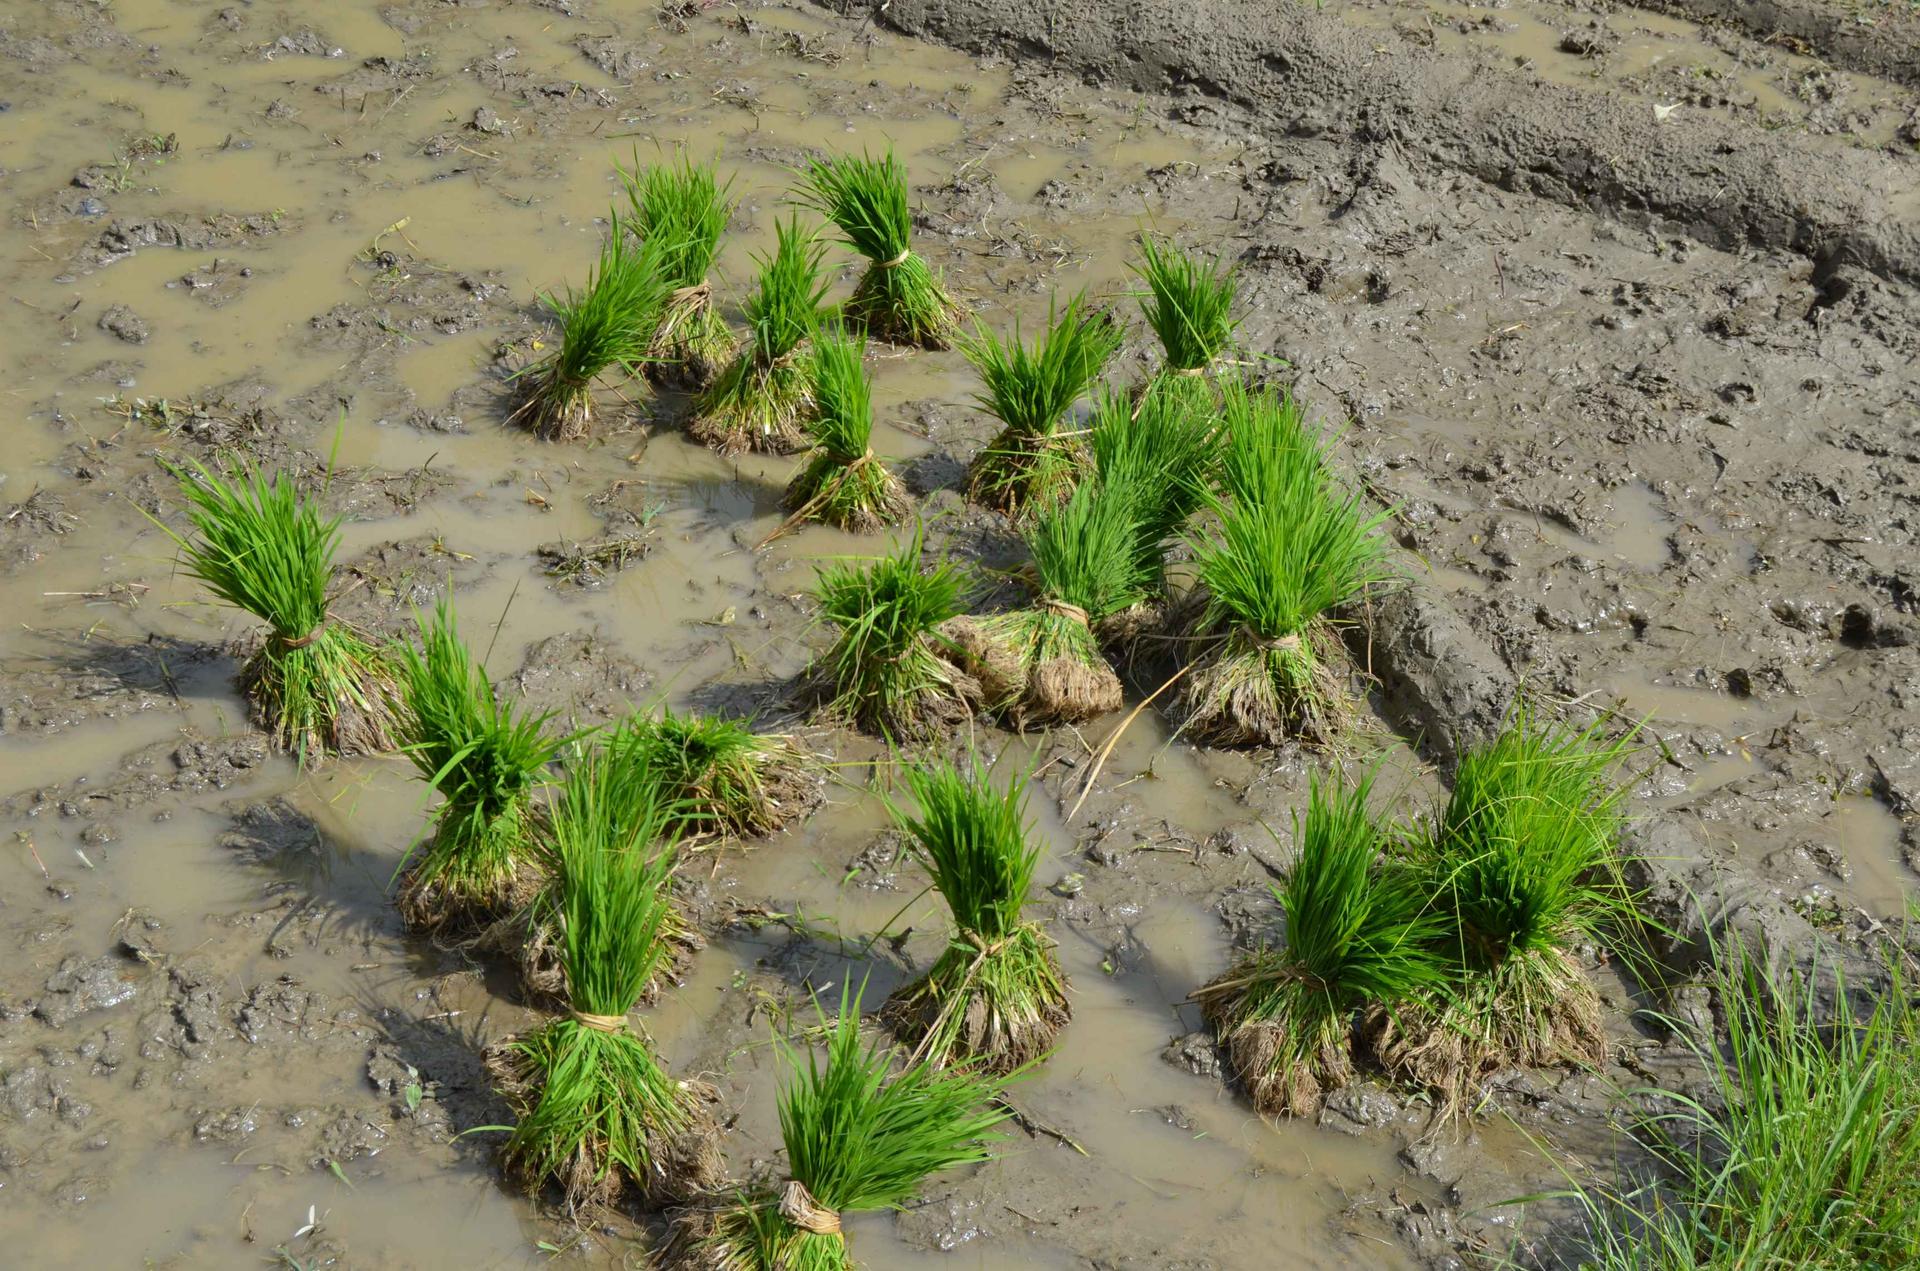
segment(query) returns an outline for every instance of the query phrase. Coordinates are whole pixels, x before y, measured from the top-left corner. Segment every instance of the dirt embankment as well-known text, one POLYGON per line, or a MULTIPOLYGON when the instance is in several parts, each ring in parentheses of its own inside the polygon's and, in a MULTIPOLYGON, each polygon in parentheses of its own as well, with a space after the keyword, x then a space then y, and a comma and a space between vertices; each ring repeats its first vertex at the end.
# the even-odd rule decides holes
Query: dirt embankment
POLYGON ((1840 66, 1911 86, 1920 88, 1920 8, 1909 7, 1900 0, 1882 0, 1864 5, 1836 4, 1829 0, 1639 0, 1635 6, 1704 22, 1721 22, 1744 30, 1758 38, 1813 51, 1840 66))
POLYGON ((1719 248, 1788 248, 1828 265, 1855 263, 1887 276, 1920 279, 1920 166, 1879 153, 1833 151, 1803 138, 1659 115, 1644 105, 1512 75, 1496 75, 1308 8, 1233 0, 1129 0, 1058 0, 1041 7, 1010 0, 891 0, 881 19, 907 33, 968 48, 1048 59, 1093 78, 1144 91, 1195 92, 1241 106, 1265 127, 1294 136, 1337 131, 1393 141, 1414 155, 1501 186, 1636 221, 1663 220, 1719 248))

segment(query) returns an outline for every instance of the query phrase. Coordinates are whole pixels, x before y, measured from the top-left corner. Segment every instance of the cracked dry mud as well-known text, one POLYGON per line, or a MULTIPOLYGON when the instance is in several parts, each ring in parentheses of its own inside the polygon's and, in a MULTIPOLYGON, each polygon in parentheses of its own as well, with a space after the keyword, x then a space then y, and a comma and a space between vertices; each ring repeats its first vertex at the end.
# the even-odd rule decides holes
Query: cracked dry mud
MULTIPOLYGON (((451 589, 497 682, 582 725, 652 702, 759 713, 781 726, 815 637, 805 596, 817 561, 877 544, 815 528, 751 550, 779 521, 789 459, 721 460, 678 435, 679 398, 603 399, 611 429, 590 447, 543 446, 508 428, 505 374, 550 336, 533 297, 584 277, 616 191, 610 163, 677 143, 721 152, 743 195, 720 271, 732 315, 795 164, 811 147, 899 146, 915 182, 917 244, 991 324, 1039 321, 1050 294, 1086 288, 1125 307, 1131 236, 1148 223, 1241 263, 1247 346, 1342 431, 1342 460, 1392 514, 1410 588, 1350 616, 1392 791, 1438 790, 1455 739, 1496 721, 1517 684, 1570 708, 1650 722, 1633 808, 1649 897, 1683 966, 1706 922, 1746 932, 1796 964, 1903 940, 1920 842, 1920 126, 1903 7, 1781 0, 1764 26, 1717 0, 1324 4, 895 0, 889 5, 617 5, 605 0, 297 4, 55 0, 0 13, 0 130, 10 439, 0 491, 0 790, 0 1240, 42 1265, 536 1266, 564 1245, 590 1266, 626 1265, 649 1231, 615 1215, 577 1231, 498 1184, 482 1127, 504 1120, 479 1054, 530 1019, 508 974, 404 937, 388 886, 424 817, 400 762, 356 759, 301 776, 245 727, 230 647, 250 626, 204 604, 149 518, 179 515, 158 459, 254 460, 295 474, 346 519, 343 614, 386 633, 451 589)), ((1501 1203, 1561 1184, 1530 1136, 1581 1162, 1610 1162, 1619 1089, 1689 1079, 1683 1046, 1631 1015, 1637 1005, 1710 1020, 1702 989, 1655 1003, 1599 965, 1615 1061, 1602 1073, 1501 1073, 1490 1112, 1465 1134, 1429 1135, 1425 1103, 1372 1081, 1340 1093, 1314 1122, 1261 1123, 1229 1086, 1187 994, 1276 922, 1267 886, 1286 868, 1292 814, 1325 754, 1192 750, 1146 713, 1071 822, 1061 817, 1107 724, 1047 739, 980 732, 989 752, 1044 764, 1042 908, 1078 995, 1059 1053, 1016 1097, 1032 1119, 994 1166, 934 1181, 920 1207, 852 1224, 872 1268, 1457 1266, 1514 1242, 1549 1260, 1565 1214, 1501 1203)), ((709 943, 645 1020, 675 1068, 714 1079, 738 1114, 725 1147, 737 1173, 778 1153, 770 1030, 849 975, 871 974, 874 1002, 937 952, 939 919, 868 790, 872 742, 813 730, 841 766, 826 809, 783 838, 696 859, 681 890, 709 943), (905 905, 906 941, 849 956, 905 905)), ((992 435, 958 355, 884 356, 875 363, 879 432, 947 551, 997 570, 1022 560, 1006 525, 963 504, 964 462, 992 435)), ((1135 375, 1150 353, 1137 330, 1116 374, 1135 375)))

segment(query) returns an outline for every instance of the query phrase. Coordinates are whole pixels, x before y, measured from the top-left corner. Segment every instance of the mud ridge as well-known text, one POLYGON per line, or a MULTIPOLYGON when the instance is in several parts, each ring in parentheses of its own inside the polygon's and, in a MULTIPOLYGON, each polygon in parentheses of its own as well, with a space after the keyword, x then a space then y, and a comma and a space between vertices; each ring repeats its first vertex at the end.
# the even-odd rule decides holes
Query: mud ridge
POLYGON ((1920 11, 1904 10, 1893 4, 1878 6, 1870 18, 1847 7, 1826 5, 1814 0, 1633 0, 1634 7, 1704 22, 1717 22, 1743 29, 1757 38, 1794 47, 1803 45, 1839 66, 1920 88, 1920 11))
POLYGON ((1294 136, 1336 132, 1394 142, 1411 155, 1500 186, 1639 223, 1661 220, 1723 250, 1788 248, 1827 264, 1849 261, 1888 277, 1920 278, 1920 175, 1884 154, 1833 152, 1800 139, 1702 119, 1668 118, 1601 95, 1485 70, 1417 48, 1391 33, 1360 30, 1325 12, 1228 0, 1136 0, 1123 4, 1068 0, 1035 7, 1011 0, 895 0, 876 11, 894 29, 973 51, 1049 60, 1092 79, 1143 91, 1191 93, 1241 106, 1263 128, 1294 136))

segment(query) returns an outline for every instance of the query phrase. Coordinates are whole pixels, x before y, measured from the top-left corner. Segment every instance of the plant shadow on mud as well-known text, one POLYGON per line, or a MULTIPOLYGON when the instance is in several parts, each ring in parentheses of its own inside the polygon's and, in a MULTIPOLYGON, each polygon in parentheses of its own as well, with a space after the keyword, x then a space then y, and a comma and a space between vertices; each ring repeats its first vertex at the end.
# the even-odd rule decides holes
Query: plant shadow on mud
POLYGON ((46 663, 72 684, 71 696, 84 701, 105 702, 119 696, 169 698, 184 708, 189 697, 204 691, 209 681, 238 678, 241 664, 226 640, 193 640, 151 632, 139 640, 121 640, 94 631, 85 640, 52 642, 42 655, 46 663))
MULTIPOLYGON (((354 857, 309 814, 286 796, 278 795, 255 801, 237 801, 226 806, 229 823, 218 843, 241 861, 276 875, 263 890, 278 901, 280 912, 263 944, 275 956, 290 956, 300 944, 312 947, 344 939, 362 943, 391 938, 402 930, 388 890, 386 871, 380 864, 340 866, 354 857)), ((439 970, 433 959, 423 957, 412 970, 426 977, 439 970)))
POLYGON ((484 1056, 490 1041, 486 1009, 469 1022, 456 1010, 416 1016, 364 995, 358 1004, 366 1017, 376 1022, 381 1037, 369 1062, 368 1078, 384 1093, 396 1099, 405 1114, 428 1123, 430 1103, 444 1116, 442 1126, 449 1142, 466 1162, 489 1168, 498 1140, 474 1130, 513 1123, 512 1111, 486 1072, 484 1056))

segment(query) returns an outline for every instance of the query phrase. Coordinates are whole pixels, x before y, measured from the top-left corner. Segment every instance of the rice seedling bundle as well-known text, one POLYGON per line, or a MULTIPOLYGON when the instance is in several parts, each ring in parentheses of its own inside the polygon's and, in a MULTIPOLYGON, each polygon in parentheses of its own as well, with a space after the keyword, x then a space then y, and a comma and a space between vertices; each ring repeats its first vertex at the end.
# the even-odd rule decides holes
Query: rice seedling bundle
POLYGON ((1920 1021, 1907 977, 1896 964, 1870 1008, 1841 980, 1832 1013, 1822 1009, 1823 988, 1814 977, 1768 972, 1753 954, 1736 945, 1719 950, 1723 964, 1711 983, 1727 1035, 1724 1047, 1710 1036, 1688 1041, 1706 1075, 1704 1096, 1652 1091, 1656 1106, 1635 1134, 1667 1167, 1667 1180, 1628 1195, 1581 1193, 1593 1225, 1585 1263, 1596 1271, 1740 1271, 1745 1268, 1805 1268, 1814 1271, 1859 1271, 1920 1265, 1920 1021))
POLYGON ((1050 309, 1047 331, 1031 345, 1021 343, 1018 325, 1005 341, 981 323, 961 343, 962 352, 982 376, 983 390, 974 399, 981 409, 1000 421, 1003 427, 972 463, 969 478, 969 499, 1011 516, 1060 503, 1078 481, 1085 451, 1080 439, 1062 427, 1066 414, 1095 381, 1123 342, 1123 330, 1102 310, 1089 310, 1078 296, 1059 312, 1050 309))
POLYGON ((696 714, 678 714, 663 708, 657 717, 633 721, 612 744, 629 748, 636 761, 645 765, 659 780, 666 796, 679 807, 683 832, 687 837, 746 838, 773 834, 804 818, 818 802, 819 795, 805 756, 788 737, 757 734, 740 721, 696 714))
POLYGON ((835 326, 825 328, 816 336, 809 364, 815 408, 806 425, 814 446, 806 464, 788 486, 784 501, 794 512, 789 524, 810 519, 855 532, 871 532, 896 523, 911 509, 904 486, 871 449, 872 423, 871 382, 864 363, 865 341, 835 326))
MULTIPOLYGON (((1207 498, 1218 525, 1195 545, 1197 575, 1204 601, 1188 631, 1197 651, 1175 705, 1183 730, 1206 742, 1229 745, 1278 743, 1294 735, 1330 739, 1343 713, 1343 687, 1326 661, 1325 614, 1386 575, 1387 544, 1376 531, 1385 516, 1367 514, 1358 497, 1334 485, 1317 442, 1297 427, 1247 427, 1228 419, 1221 489, 1207 498)), ((1279 410, 1279 398, 1265 391, 1256 397, 1255 416, 1269 417, 1279 410)))
POLYGON ((460 638, 451 601, 443 600, 430 618, 419 619, 420 646, 404 645, 399 654, 400 691, 395 733, 420 777, 443 798, 423 849, 405 872, 397 900, 402 917, 416 930, 467 933, 507 917, 533 899, 545 872, 538 859, 538 811, 533 799, 563 741, 544 732, 549 715, 534 715, 502 702, 460 638))
POLYGON ((1151 382, 1137 398, 1115 392, 1103 392, 1096 407, 1089 437, 1095 472, 1103 485, 1128 487, 1138 492, 1135 551, 1139 573, 1157 588, 1163 587, 1166 544, 1178 536, 1211 489, 1219 466, 1220 436, 1213 391, 1192 378, 1163 378, 1151 382))
POLYGON ((1389 853, 1389 839, 1367 811, 1370 780, 1350 789, 1332 790, 1316 780, 1299 831, 1301 850, 1283 886, 1273 890, 1285 918, 1285 947, 1259 949, 1194 994, 1256 1109, 1264 1115, 1302 1115, 1317 1112, 1325 1095, 1349 1083, 1353 1075, 1352 1042, 1356 1018, 1365 1007, 1388 1012, 1439 984, 1444 966, 1435 946, 1444 928, 1425 877, 1389 853))
POLYGON ((252 715, 278 749, 294 754, 303 766, 328 754, 373 753, 390 749, 394 685, 389 657, 347 624, 330 615, 328 594, 341 517, 324 518, 315 502, 303 496, 285 473, 268 478, 250 467, 231 478, 197 464, 168 470, 179 480, 193 532, 190 538, 162 525, 181 552, 186 571, 224 603, 259 618, 269 630, 247 658, 238 680, 252 715))
POLYGON ((1598 732, 1537 723, 1523 708, 1496 739, 1462 757, 1450 796, 1423 849, 1429 888, 1449 921, 1442 947, 1450 979, 1446 989, 1374 1023, 1372 1045, 1384 1067, 1454 1098, 1484 1073, 1503 1067, 1602 1062, 1606 1047, 1597 992, 1573 956, 1574 946, 1597 939, 1610 919, 1630 913, 1616 857, 1623 789, 1612 775, 1627 742, 1606 742, 1598 732))
POLYGON ((728 455, 749 449, 784 454, 803 448, 808 438, 802 423, 813 407, 811 378, 805 365, 805 346, 820 324, 826 283, 821 267, 824 250, 814 233, 795 218, 777 225, 775 252, 757 257, 760 267, 757 289, 747 302, 748 344, 696 400, 690 431, 695 438, 728 455))
POLYGON ((1199 378, 1216 369, 1233 348, 1239 322, 1232 316, 1238 284, 1234 269, 1219 259, 1202 259, 1148 234, 1141 239, 1141 258, 1133 268, 1147 288, 1140 298, 1143 316, 1160 341, 1164 355, 1162 376, 1199 378))
POLYGON ((1103 655, 1096 632, 1102 622, 1147 600, 1154 579, 1143 574, 1139 543, 1142 495, 1130 482, 1114 485, 1101 482, 1081 485, 1063 504, 1040 513, 1026 535, 1037 581, 1037 603, 1007 614, 957 618, 943 627, 963 666, 980 681, 986 703, 1024 723, 1078 723, 1116 709, 1123 699, 1121 682, 1103 655))
POLYGON ((866 258, 869 265, 843 311, 850 322, 862 327, 870 337, 897 344, 944 350, 952 339, 961 310, 946 290, 942 278, 910 247, 911 217, 905 168, 890 148, 882 157, 842 155, 810 160, 803 170, 796 200, 835 223, 847 245, 866 258))
POLYGON ((720 181, 714 163, 696 164, 682 152, 674 162, 642 167, 636 160, 633 171, 616 168, 628 194, 629 210, 624 225, 641 241, 657 240, 664 249, 663 269, 671 290, 647 348, 646 371, 657 379, 672 375, 692 389, 707 386, 736 352, 737 341, 715 305, 709 275, 718 253, 719 242, 734 209, 729 182, 720 181))
POLYGON ((618 219, 582 292, 543 293, 539 301, 560 323, 559 343, 545 355, 514 374, 523 399, 512 416, 545 440, 574 441, 590 436, 596 412, 591 385, 609 371, 631 376, 640 370, 674 291, 669 271, 670 249, 665 239, 635 240, 619 230, 618 219))
POLYGON ((568 1006, 567 1014, 489 1051, 488 1068, 519 1119, 500 1153, 505 1170, 532 1190, 556 1183, 569 1210, 614 1199, 629 1187, 648 1202, 688 1198, 719 1180, 720 1164, 709 1105, 715 1097, 708 1087, 674 1079, 627 1017, 663 963, 670 910, 667 888, 675 853, 676 811, 645 766, 597 750, 581 754, 568 772, 551 816, 557 914, 568 1006))
POLYGON ((824 1062, 812 1049, 802 1055, 781 1036, 773 1039, 787 1074, 780 1096, 779 1117, 787 1161, 784 1179, 749 1186, 680 1213, 660 1264, 678 1271, 851 1271, 856 1266, 842 1222, 847 1214, 906 1208, 933 1174, 992 1159, 993 1130, 1010 1114, 994 1102, 1003 1082, 975 1068, 941 1068, 921 1058, 892 1074, 892 1050, 877 1043, 862 1048, 858 993, 843 992, 838 1020, 827 1027, 824 1062))
POLYGON ((1023 914, 1042 847, 1029 838, 1026 780, 1018 776, 996 789, 976 760, 966 771, 945 760, 907 771, 906 784, 917 808, 911 814, 895 806, 894 814, 949 908, 955 927, 947 948, 926 975, 894 992, 881 1014, 916 1057, 975 1065, 994 1072, 1011 1072, 1043 1056, 1071 1015, 1066 982, 1055 957, 1053 943, 1023 914))
POLYGON ((827 718, 847 721, 889 738, 924 736, 940 724, 968 718, 979 695, 979 685, 950 661, 951 645, 938 629, 958 613, 964 575, 958 563, 946 559, 922 569, 924 528, 917 525, 914 533, 895 553, 865 561, 834 562, 820 569, 814 592, 824 620, 833 626, 836 638, 815 668, 827 718))

